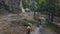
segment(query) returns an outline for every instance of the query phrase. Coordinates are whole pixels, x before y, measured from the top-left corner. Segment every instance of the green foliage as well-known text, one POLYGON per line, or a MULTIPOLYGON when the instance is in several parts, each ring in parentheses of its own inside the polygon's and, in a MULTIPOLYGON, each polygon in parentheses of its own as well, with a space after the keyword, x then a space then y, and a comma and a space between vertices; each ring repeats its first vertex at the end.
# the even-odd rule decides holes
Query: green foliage
POLYGON ((43 8, 46 8, 46 4, 47 4, 45 0, 37 0, 37 5, 38 3, 37 8, 38 6, 37 11, 41 11, 45 9, 43 8))
POLYGON ((23 0, 23 7, 25 8, 29 8, 32 4, 32 0, 23 0))
POLYGON ((26 0, 23 0, 23 7, 25 8, 29 8, 33 10, 40 11, 43 7, 46 8, 45 5, 46 5, 46 1, 44 0, 28 0, 30 1, 26 0))

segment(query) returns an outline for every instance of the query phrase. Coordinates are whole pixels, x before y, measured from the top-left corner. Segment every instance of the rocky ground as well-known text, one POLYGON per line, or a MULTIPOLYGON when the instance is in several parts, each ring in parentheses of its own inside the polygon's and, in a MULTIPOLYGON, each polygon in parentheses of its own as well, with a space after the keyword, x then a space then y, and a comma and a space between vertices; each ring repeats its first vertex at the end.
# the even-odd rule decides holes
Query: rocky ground
MULTIPOLYGON (((26 34, 26 28, 22 25, 21 25, 20 21, 19 23, 15 21, 20 20, 25 18, 19 18, 19 20, 16 16, 18 15, 14 14, 7 14, 9 15, 1 16, 0 19, 0 34, 26 34)), ((33 30, 31 34, 57 34, 53 31, 49 30, 48 29, 43 27, 41 28, 42 27, 37 27, 33 25, 32 29, 33 27, 33 30)))

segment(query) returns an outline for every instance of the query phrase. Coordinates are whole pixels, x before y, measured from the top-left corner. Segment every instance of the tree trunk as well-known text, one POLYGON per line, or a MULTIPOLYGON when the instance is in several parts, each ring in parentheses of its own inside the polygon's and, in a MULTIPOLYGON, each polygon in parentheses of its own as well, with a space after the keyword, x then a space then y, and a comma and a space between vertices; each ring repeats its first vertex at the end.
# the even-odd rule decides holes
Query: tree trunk
POLYGON ((24 10, 22 3, 22 0, 20 0, 20 10, 23 12, 25 12, 25 8, 24 10))
POLYGON ((48 10, 49 13, 48 14, 48 23, 53 23, 53 19, 55 10, 55 3, 54 2, 56 1, 52 0, 47 1, 49 2, 49 3, 48 7, 49 5, 48 10))

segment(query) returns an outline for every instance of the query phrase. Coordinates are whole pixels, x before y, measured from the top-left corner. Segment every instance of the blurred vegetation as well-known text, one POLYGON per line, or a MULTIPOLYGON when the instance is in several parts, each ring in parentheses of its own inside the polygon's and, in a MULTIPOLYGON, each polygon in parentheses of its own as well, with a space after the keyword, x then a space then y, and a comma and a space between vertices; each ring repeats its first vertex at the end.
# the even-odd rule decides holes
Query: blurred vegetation
MULTIPOLYGON (((45 12, 46 11, 48 13, 48 11, 47 11, 49 7, 48 6, 49 4, 48 3, 49 0, 22 0, 22 5, 23 5, 23 8, 28 8, 31 9, 32 11, 37 11, 37 12, 39 11, 39 12, 45 12)), ((52 4, 55 4, 55 16, 60 16, 59 14, 60 14, 60 0, 55 0, 55 3, 53 1, 52 4)), ((12 11, 9 9, 9 5, 5 4, 5 2, 0 2, 0 7, 3 6, 5 10, 7 10, 9 13, 17 13, 18 11, 15 11, 12 9, 12 11), (2 3, 3 3, 3 4, 2 3), (1 4, 2 4, 2 5, 1 4)), ((52 5, 51 7, 53 7, 52 5)), ((1 8, 0 8, 1 9, 1 8)), ((1 12, 1 11, 0 11, 1 12)))
POLYGON ((60 27, 58 25, 51 23, 47 24, 46 25, 47 28, 56 32, 59 34, 60 32, 60 27))
POLYGON ((20 20, 21 23, 25 24, 25 25, 29 23, 33 23, 37 22, 37 20, 33 20, 35 19, 31 20, 23 19, 25 20, 20 20))
POLYGON ((16 25, 20 25, 18 24, 22 25, 27 26, 30 24, 27 23, 32 23, 33 24, 39 21, 35 19, 30 20, 24 19, 23 20, 13 21, 12 22, 13 26, 15 24, 16 25))

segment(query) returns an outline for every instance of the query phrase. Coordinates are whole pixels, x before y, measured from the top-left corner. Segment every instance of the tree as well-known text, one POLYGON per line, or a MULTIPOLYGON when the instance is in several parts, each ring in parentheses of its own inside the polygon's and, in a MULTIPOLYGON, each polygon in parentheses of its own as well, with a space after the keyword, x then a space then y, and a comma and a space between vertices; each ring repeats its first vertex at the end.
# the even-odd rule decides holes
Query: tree
POLYGON ((21 2, 19 3, 20 9, 18 9, 17 16, 18 14, 18 17, 21 12, 25 12, 25 10, 23 6, 23 0, 18 0, 21 2))
POLYGON ((26 12, 25 11, 23 7, 22 0, 20 0, 20 8, 22 12, 26 12))
POLYGON ((55 6, 56 4, 55 11, 55 16, 56 16, 60 17, 60 0, 55 0, 55 6))
POLYGON ((48 13, 49 11, 48 16, 48 21, 46 22, 51 23, 53 22, 53 19, 55 11, 55 0, 47 0, 48 4, 48 13))

